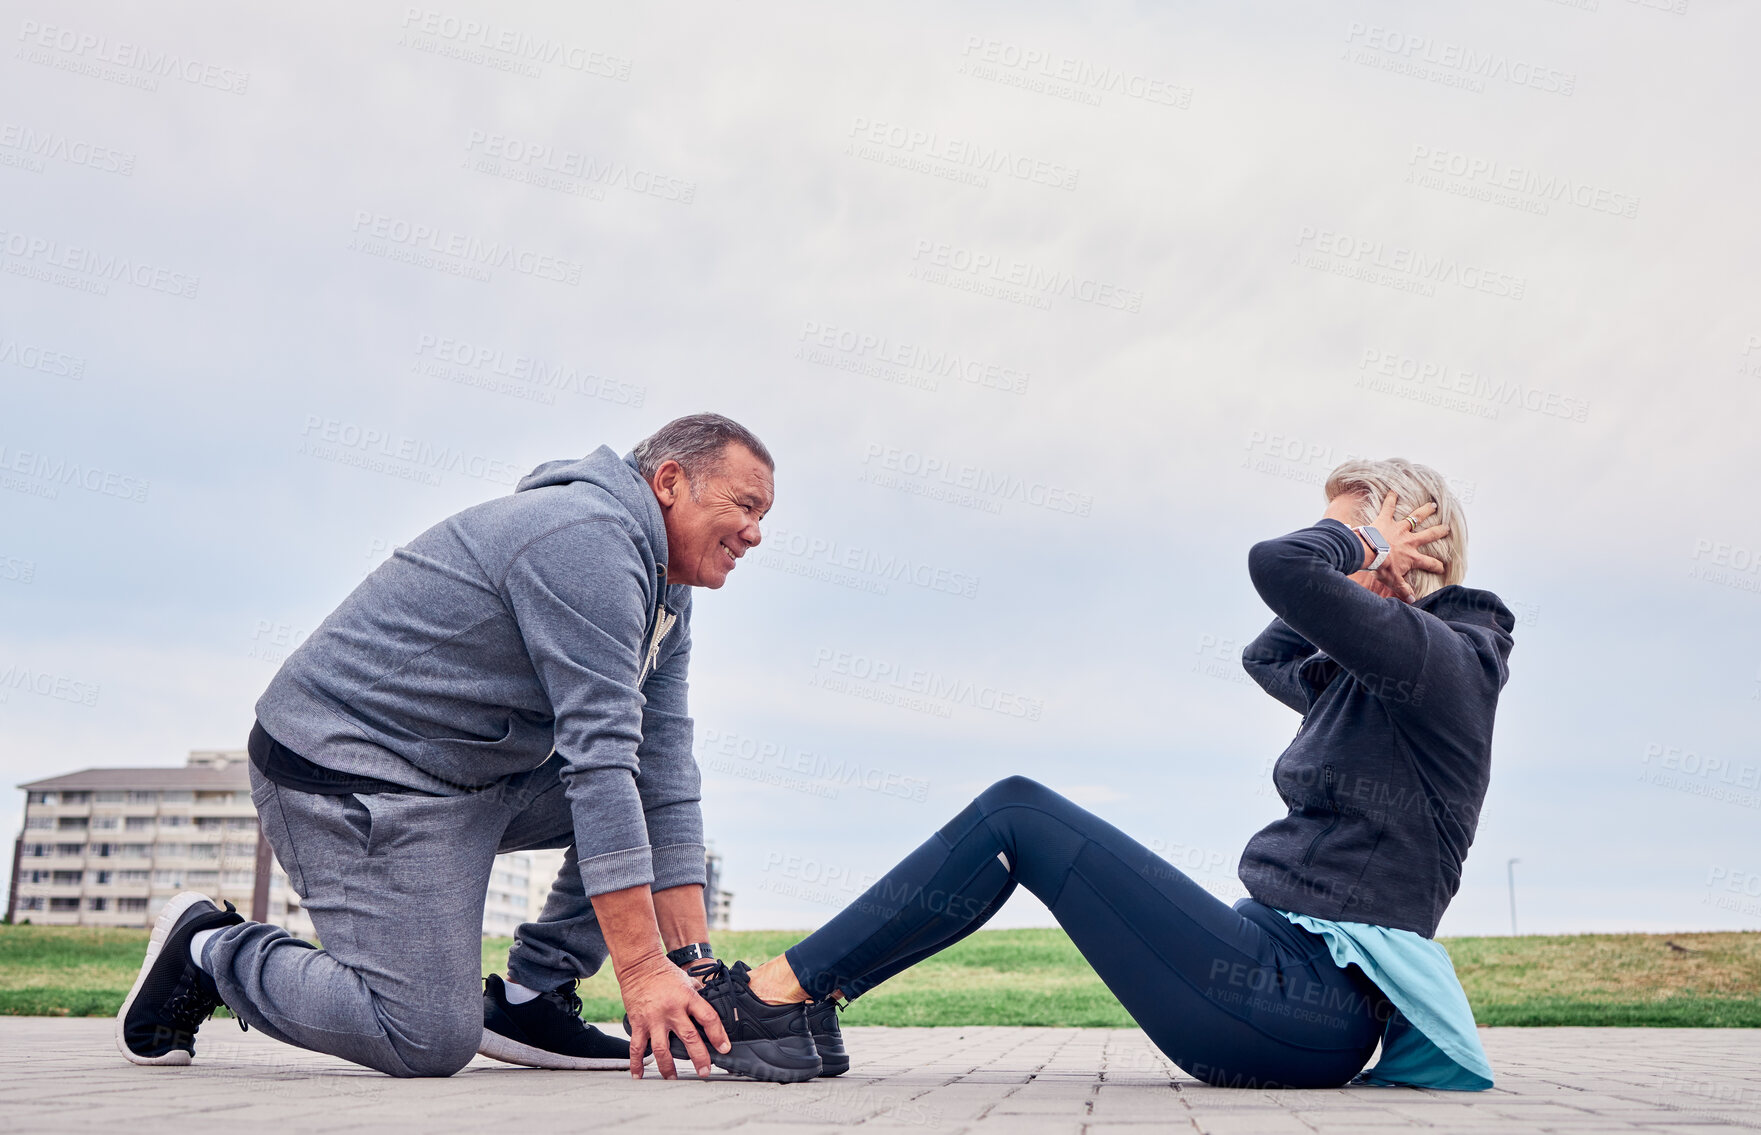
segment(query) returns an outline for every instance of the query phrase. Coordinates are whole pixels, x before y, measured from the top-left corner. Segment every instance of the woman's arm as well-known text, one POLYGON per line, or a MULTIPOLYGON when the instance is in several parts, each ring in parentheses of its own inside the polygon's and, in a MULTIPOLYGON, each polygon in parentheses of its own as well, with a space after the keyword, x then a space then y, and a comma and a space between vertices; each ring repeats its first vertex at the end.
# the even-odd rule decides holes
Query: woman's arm
POLYGON ((1295 711, 1307 714, 1308 698, 1299 674, 1301 664, 1316 652, 1316 647, 1294 631, 1281 619, 1275 618, 1265 630, 1242 650, 1241 660, 1245 670, 1267 693, 1295 711))
POLYGON ((1365 567, 1365 546, 1357 534, 1337 519, 1325 518, 1314 526, 1254 545, 1249 555, 1249 575, 1260 596, 1293 632, 1326 653, 1380 696, 1409 694, 1420 678, 1430 641, 1425 614, 1396 599, 1379 596, 1348 578, 1365 567))

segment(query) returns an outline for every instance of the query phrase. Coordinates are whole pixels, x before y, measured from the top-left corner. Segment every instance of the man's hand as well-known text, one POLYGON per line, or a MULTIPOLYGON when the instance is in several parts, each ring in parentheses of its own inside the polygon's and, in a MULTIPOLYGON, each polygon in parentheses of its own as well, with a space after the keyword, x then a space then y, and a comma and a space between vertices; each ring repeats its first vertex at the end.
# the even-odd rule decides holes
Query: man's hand
POLYGON ((617 974, 631 1029, 631 1075, 642 1079, 644 1056, 652 1046, 658 1070, 665 1079, 675 1079, 677 1074, 668 1036, 677 1036, 684 1044, 699 1078, 709 1077, 712 1068, 704 1038, 724 1054, 731 1047, 717 1012, 696 991, 696 982, 662 955, 655 955, 617 974))
POLYGON ((700 1078, 709 1076, 711 1066, 703 1037, 724 1054, 731 1048, 716 1011, 696 993, 692 979, 665 957, 657 923, 655 899, 646 885, 639 885, 594 895, 591 900, 601 932, 605 939, 631 1024, 631 1075, 637 1079, 643 1076, 643 1058, 652 1043, 658 1069, 666 1079, 677 1078, 669 1038, 677 1035, 685 1045, 700 1078), (701 1035, 694 1021, 703 1025, 701 1035))

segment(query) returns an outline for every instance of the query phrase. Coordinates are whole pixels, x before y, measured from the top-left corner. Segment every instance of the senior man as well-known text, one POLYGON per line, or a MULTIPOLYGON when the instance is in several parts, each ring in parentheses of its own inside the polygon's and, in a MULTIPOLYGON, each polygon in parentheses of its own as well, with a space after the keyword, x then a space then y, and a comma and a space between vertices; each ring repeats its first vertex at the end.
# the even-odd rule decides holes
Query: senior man
POLYGON ((260 700, 249 748, 254 801, 264 832, 312 920, 322 949, 186 892, 159 915, 141 972, 118 1017, 117 1044, 133 1063, 189 1064, 197 1027, 222 1003, 242 1022, 280 1040, 400 1076, 450 1076, 479 1052, 515 1063, 563 1069, 626 1068, 639 1078, 650 1042, 662 1076, 674 1077, 673 1055, 762 1079, 803 1080, 824 1071, 806 1014, 761 1004, 746 989, 745 968, 717 963, 707 942, 702 817, 687 698, 692 587, 718 588, 761 537, 760 523, 772 504, 774 460, 752 432, 720 415, 700 414, 672 421, 621 459, 610 448, 540 466, 509 494, 454 514, 397 550, 288 658, 260 700), (568 848, 539 921, 521 926, 508 958, 508 979, 480 977, 481 922, 493 857, 504 851, 568 848), (595 973, 609 954, 628 1015, 632 1044, 582 1024, 575 980, 595 973))

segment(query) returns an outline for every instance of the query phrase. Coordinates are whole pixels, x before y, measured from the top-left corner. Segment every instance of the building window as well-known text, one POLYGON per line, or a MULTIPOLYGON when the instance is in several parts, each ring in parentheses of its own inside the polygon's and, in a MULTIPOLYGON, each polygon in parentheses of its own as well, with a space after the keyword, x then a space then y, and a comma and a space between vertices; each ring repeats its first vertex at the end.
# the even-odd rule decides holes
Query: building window
POLYGON ((20 899, 18 903, 18 909, 25 911, 40 911, 45 909, 45 899, 41 896, 27 896, 20 899))
POLYGON ((57 819, 57 830, 69 831, 74 830, 84 831, 89 826, 89 819, 85 817, 76 817, 64 816, 57 819))
POLYGON ((50 912, 77 912, 80 905, 80 899, 76 897, 50 897, 48 908, 50 912))
POLYGON ((118 883, 125 885, 134 884, 144 884, 150 881, 150 872, 145 870, 124 870, 116 873, 118 883))
POLYGON ((255 859, 256 844, 234 843, 227 843, 225 847, 225 855, 228 859, 237 860, 244 860, 255 859))
POLYGON ((59 870, 50 873, 50 881, 52 886, 78 886, 81 882, 84 872, 76 871, 59 870))
POLYGON ((190 858, 217 859, 219 854, 219 846, 215 844, 198 843, 190 845, 190 858))
POLYGON ((109 885, 113 883, 115 873, 111 871, 105 870, 92 872, 92 882, 97 885, 109 885))
POLYGON ((255 872, 247 870, 228 870, 221 873, 221 884, 227 888, 246 887, 254 886, 255 880, 255 872))
POLYGON ((151 829, 155 821, 153 816, 128 816, 125 821, 125 829, 129 831, 142 831, 151 829))
POLYGON ((127 792, 127 802, 137 804, 150 804, 157 803, 159 796, 155 791, 132 790, 127 792))
POLYGON ((173 803, 192 803, 194 796, 193 790, 164 790, 160 795, 161 801, 168 804, 173 803))
POLYGON ((87 905, 86 909, 89 911, 106 911, 109 907, 110 899, 106 897, 92 897, 87 899, 87 905))
POLYGON ((256 826, 255 818, 234 816, 227 818, 227 829, 236 831, 245 830, 253 830, 256 826))
POLYGON ((235 794, 230 791, 203 791, 196 793, 196 802, 204 804, 231 804, 235 798, 235 794))
POLYGON ((143 912, 147 910, 148 904, 148 899, 141 897, 124 897, 117 900, 116 907, 119 912, 143 912))
POLYGON ((56 857, 76 857, 84 854, 85 848, 84 843, 56 843, 55 848, 56 857))
POLYGON ((93 817, 91 825, 93 829, 113 830, 119 828, 120 817, 112 815, 93 817))
POLYGON ((123 801, 124 797, 124 793, 120 791, 99 791, 95 793, 93 798, 95 803, 119 803, 123 801))
POLYGON ((28 830, 39 830, 48 829, 54 827, 54 820, 51 816, 28 816, 24 827, 28 830))
POLYGON ((83 791, 62 791, 60 795, 60 803, 64 805, 71 805, 88 804, 91 793, 83 791))
POLYGON ((211 870, 194 870, 186 873, 184 885, 192 889, 201 890, 211 890, 219 885, 219 872, 211 870))
POLYGON ((132 858, 148 858, 150 854, 149 845, 144 843, 119 844, 119 853, 121 857, 132 858))
POLYGON ((46 883, 51 876, 50 872, 38 870, 20 871, 20 882, 27 884, 39 884, 46 883))
POLYGON ((158 870, 153 872, 153 882, 154 886, 179 887, 184 886, 184 873, 179 870, 158 870))
POLYGON ((50 792, 34 792, 27 795, 28 803, 33 804, 53 804, 55 801, 55 794, 50 792))
POLYGON ((218 831, 224 829, 225 821, 223 817, 212 817, 204 816, 194 818, 194 825, 198 831, 218 831))
POLYGON ((50 845, 42 843, 24 844, 24 855, 28 857, 47 857, 50 853, 50 845))
POLYGON ((164 815, 159 818, 161 827, 166 828, 184 827, 190 825, 190 817, 186 815, 164 815))

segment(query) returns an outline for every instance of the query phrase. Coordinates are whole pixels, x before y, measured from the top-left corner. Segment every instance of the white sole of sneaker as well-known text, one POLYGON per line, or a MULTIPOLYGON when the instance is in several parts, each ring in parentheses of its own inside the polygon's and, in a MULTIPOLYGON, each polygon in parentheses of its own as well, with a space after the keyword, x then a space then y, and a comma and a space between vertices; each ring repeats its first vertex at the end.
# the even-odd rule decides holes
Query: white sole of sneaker
MULTIPOLYGON (((478 1054, 511 1064, 555 1070, 599 1071, 628 1070, 628 1059, 571 1057, 526 1045, 484 1028, 478 1050, 478 1054)), ((644 1062, 653 1062, 651 1054, 644 1062)))
POLYGON ((159 956, 171 929, 184 912, 198 902, 211 902, 208 896, 195 892, 182 892, 168 901, 155 923, 140 971, 116 1017, 115 1037, 118 1049, 127 1060, 136 1064, 154 1066, 182 1066, 191 1064, 191 1053, 178 1048, 160 1057, 143 1057, 131 1051, 127 1046, 124 1033, 124 1023, 128 1013, 141 990, 148 973, 159 956))

